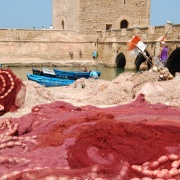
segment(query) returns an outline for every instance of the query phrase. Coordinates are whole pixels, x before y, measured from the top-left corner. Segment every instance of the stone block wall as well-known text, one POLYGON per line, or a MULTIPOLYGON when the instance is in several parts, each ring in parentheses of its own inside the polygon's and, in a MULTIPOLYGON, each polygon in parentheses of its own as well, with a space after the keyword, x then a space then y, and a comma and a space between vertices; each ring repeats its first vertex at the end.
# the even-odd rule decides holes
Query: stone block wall
POLYGON ((71 60, 85 60, 92 59, 92 53, 95 48, 96 50, 96 43, 97 35, 89 36, 77 34, 75 31, 47 30, 38 30, 16 29, 0 29, 0 63, 5 62, 17 62, 30 61, 34 62, 43 61, 48 61, 71 60))
POLYGON ((120 29, 120 25, 121 21, 126 20, 128 23, 128 27, 132 27, 136 25, 147 26, 150 22, 150 0, 115 0, 111 1, 99 0, 87 0, 89 1, 81 0, 53 0, 53 27, 56 29, 63 29, 62 25, 62 21, 64 22, 65 30, 75 30, 79 32, 88 34, 94 32, 98 30, 106 30, 106 25, 111 25, 111 29, 120 29))
POLYGON ((131 55, 129 51, 127 51, 127 45, 126 43, 135 35, 139 35, 144 43, 147 45, 147 49, 149 53, 150 53, 152 57, 157 56, 157 55, 159 51, 159 43, 158 39, 161 37, 166 35, 166 45, 167 43, 169 49, 169 53, 171 53, 176 47, 180 47, 180 34, 178 29, 180 29, 180 25, 175 25, 173 26, 167 25, 165 26, 149 27, 137 28, 133 28, 110 31, 98 31, 98 44, 99 58, 103 60, 108 66, 115 66, 115 61, 116 57, 120 52, 124 53, 127 61, 126 68, 132 69, 134 66, 135 57, 131 55))
POLYGON ((147 49, 150 53, 153 56, 157 55, 159 45, 156 40, 167 33, 167 37, 166 41, 171 53, 176 47, 180 47, 180 25, 175 25, 171 28, 172 27, 168 26, 147 27, 139 28, 131 28, 118 30, 104 31, 98 31, 91 35, 81 34, 76 31, 56 30, 38 30, 16 29, 0 29, 0 63, 11 62, 11 63, 22 62, 31 62, 54 61, 66 61, 64 60, 72 61, 79 60, 77 61, 93 60, 92 55, 93 50, 97 50, 99 55, 97 61, 102 62, 107 66, 111 67, 115 67, 115 61, 116 57, 120 52, 124 53, 127 61, 126 68, 130 69, 134 68, 134 63, 135 57, 130 56, 130 54, 127 50, 127 42, 136 34, 140 36, 145 44, 147 44, 147 49))
POLYGON ((78 0, 54 0, 52 1, 53 3, 53 27, 54 29, 69 30, 75 30, 79 28, 78 24, 79 20, 79 5, 78 0))

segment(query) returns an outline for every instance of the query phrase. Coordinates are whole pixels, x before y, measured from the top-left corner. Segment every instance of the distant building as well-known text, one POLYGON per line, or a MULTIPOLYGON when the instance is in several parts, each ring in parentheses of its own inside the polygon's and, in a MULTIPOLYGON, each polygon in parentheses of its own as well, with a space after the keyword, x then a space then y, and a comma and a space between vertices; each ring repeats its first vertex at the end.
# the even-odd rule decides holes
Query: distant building
POLYGON ((150 0, 115 0, 111 1, 105 0, 90 0, 92 1, 86 0, 53 0, 53 25, 54 29, 71 30, 75 30, 81 32, 91 32, 99 30, 113 30, 125 28, 141 27, 145 27, 149 26, 150 22, 150 0))

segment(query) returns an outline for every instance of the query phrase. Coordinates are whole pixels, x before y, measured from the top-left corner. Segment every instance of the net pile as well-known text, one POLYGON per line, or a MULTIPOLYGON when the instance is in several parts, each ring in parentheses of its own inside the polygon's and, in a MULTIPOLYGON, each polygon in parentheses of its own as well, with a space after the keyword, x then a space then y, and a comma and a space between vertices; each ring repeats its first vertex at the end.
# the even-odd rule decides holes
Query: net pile
POLYGON ((7 112, 16 110, 23 105, 25 98, 26 88, 22 82, 11 70, 12 69, 4 69, 0 68, 0 116, 1 116, 7 112))
MULTIPOLYGON (((1 119, 1 127, 0 131, 1 135, 0 150, 0 178, 13 180, 28 179, 41 179, 46 180, 50 179, 55 180, 59 178, 66 179, 89 179, 128 180, 135 178, 151 177, 150 175, 146 175, 141 171, 135 170, 136 165, 142 165, 148 162, 152 162, 162 156, 173 154, 180 156, 180 149, 179 145, 180 139, 179 131, 180 125, 179 121, 180 113, 179 108, 172 107, 160 104, 153 105, 146 102, 143 95, 139 95, 135 101, 129 104, 119 106, 110 108, 100 108, 89 106, 76 107, 70 104, 60 101, 48 104, 38 105, 32 108, 32 112, 20 118, 11 118, 1 119)), ((170 168, 170 163, 167 162, 161 165, 161 169, 170 168)), ((179 174, 172 177, 179 179, 179 174)))

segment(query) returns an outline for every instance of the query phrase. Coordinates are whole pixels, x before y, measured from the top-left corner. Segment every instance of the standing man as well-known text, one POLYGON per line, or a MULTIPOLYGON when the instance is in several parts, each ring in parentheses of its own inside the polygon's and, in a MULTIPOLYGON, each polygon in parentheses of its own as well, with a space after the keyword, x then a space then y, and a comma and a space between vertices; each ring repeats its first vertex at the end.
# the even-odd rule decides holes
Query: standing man
POLYGON ((161 41, 160 44, 160 51, 158 57, 164 66, 166 66, 167 61, 168 57, 168 47, 166 46, 164 41, 161 41))

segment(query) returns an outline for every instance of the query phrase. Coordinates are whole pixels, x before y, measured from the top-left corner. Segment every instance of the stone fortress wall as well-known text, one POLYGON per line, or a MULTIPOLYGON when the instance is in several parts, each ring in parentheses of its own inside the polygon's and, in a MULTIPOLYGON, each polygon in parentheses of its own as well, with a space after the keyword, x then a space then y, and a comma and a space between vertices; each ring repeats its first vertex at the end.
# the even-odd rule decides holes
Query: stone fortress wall
POLYGON ((176 48, 176 47, 180 47, 180 25, 175 25, 169 30, 170 26, 147 27, 143 28, 133 28, 117 30, 103 31, 98 31, 96 35, 86 35, 80 34, 74 31, 48 30, 34 30, 12 29, 0 29, 0 63, 4 62, 4 63, 8 62, 12 63, 19 62, 26 62, 28 61, 37 63, 40 62, 56 62, 69 60, 70 61, 78 60, 79 61, 92 60, 92 54, 93 50, 97 50, 99 55, 96 61, 103 62, 106 66, 113 67, 115 66, 115 61, 116 57, 120 52, 124 53, 127 61, 126 68, 134 68, 134 62, 135 58, 131 56, 127 49, 127 41, 131 39, 137 33, 142 39, 144 43, 148 45, 147 49, 153 57, 157 52, 158 42, 155 40, 164 35, 169 29, 166 41, 169 48, 170 52, 176 48))
POLYGON ((53 29, 48 29, 44 30, 40 29, 0 29, 0 63, 9 63, 13 64, 18 63, 24 63, 28 62, 32 63, 53 62, 59 63, 63 61, 76 61, 83 62, 89 60, 93 61, 92 54, 94 50, 98 50, 98 59, 95 61, 110 67, 115 67, 115 61, 116 57, 120 52, 124 53, 127 61, 126 68, 134 69, 134 62, 135 58, 130 56, 126 44, 134 35, 138 34, 142 39, 144 43, 148 45, 148 50, 152 56, 156 55, 158 47, 157 39, 162 36, 168 31, 167 39, 166 41, 169 48, 170 52, 180 45, 180 25, 175 25, 171 27, 170 25, 150 27, 149 24, 150 0, 120 0, 122 1, 113 0, 117 7, 115 7, 113 3, 105 3, 102 8, 103 0, 97 0, 86 1, 80 0, 53 0, 53 29), (131 9, 134 7, 141 10, 136 16, 134 10, 127 13, 129 8, 131 9), (118 11, 114 9, 121 8, 120 14, 117 16, 118 11), (127 24, 128 28, 124 28, 127 24))
POLYGON ((127 49, 127 42, 135 35, 136 35, 140 36, 143 42, 147 45, 147 49, 150 54, 152 57, 157 56, 157 55, 159 51, 159 43, 158 39, 166 34, 168 35, 165 39, 167 45, 169 50, 169 55, 175 48, 180 47, 180 24, 177 25, 173 25, 173 26, 169 25, 152 27, 134 28, 125 29, 108 31, 99 31, 98 34, 98 50, 102 55, 99 56, 100 59, 104 59, 104 63, 109 65, 107 66, 112 66, 114 62, 118 53, 122 52, 125 56, 127 61, 126 68, 134 68, 134 64, 135 58, 134 56, 131 56, 131 54, 127 49))
POLYGON ((53 26, 55 29, 72 30, 76 30, 82 33, 94 33, 98 30, 113 29, 118 29, 127 27, 132 27, 135 25, 141 26, 145 26, 149 25, 150 21, 150 0, 115 0, 111 1, 99 0, 91 0, 87 1, 81 0, 53 0, 53 26))

